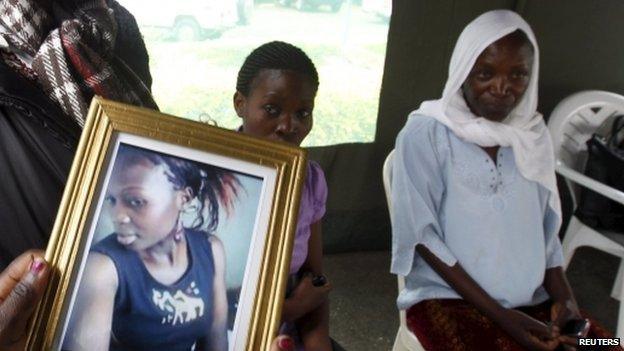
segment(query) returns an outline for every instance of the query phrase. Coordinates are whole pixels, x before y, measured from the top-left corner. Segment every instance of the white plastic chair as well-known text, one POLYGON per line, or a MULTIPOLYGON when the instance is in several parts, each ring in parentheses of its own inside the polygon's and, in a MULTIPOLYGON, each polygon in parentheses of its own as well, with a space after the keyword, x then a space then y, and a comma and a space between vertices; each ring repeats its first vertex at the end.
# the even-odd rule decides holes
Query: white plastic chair
MULTIPOLYGON (((408 328, 406 322, 406 314, 404 310, 399 310, 400 325, 397 333, 392 351, 424 351, 424 349, 416 337, 408 328)), ((391 192, 392 167, 394 155, 394 149, 388 155, 383 166, 383 183, 387 201, 389 212, 392 213, 391 192)), ((398 290, 399 294, 403 290, 405 283, 403 276, 397 275, 398 279, 398 290)))
MULTIPOLYGON (((571 194, 575 210, 578 204, 580 188, 586 187, 624 205, 624 193, 588 177, 583 174, 587 151, 586 142, 598 128, 607 122, 610 128, 610 118, 624 114, 624 96, 604 91, 583 91, 572 95, 561 101, 552 112, 548 125, 549 132, 552 136, 556 161, 556 172, 564 177, 571 194)), ((572 216, 562 243, 565 263, 564 269, 568 266, 576 249, 582 246, 588 246, 622 258, 612 291, 611 296, 620 301, 619 314, 616 335, 620 338, 624 337, 624 235, 606 231, 598 231, 582 223, 576 216, 572 216)))

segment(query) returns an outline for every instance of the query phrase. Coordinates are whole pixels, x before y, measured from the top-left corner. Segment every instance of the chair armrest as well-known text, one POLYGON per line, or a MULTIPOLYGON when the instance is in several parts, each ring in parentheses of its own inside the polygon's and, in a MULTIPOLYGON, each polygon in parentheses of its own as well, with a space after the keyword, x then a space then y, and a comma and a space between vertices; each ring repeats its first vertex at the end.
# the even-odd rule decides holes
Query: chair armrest
POLYGON ((618 190, 595 180, 567 166, 560 161, 557 161, 556 166, 556 172, 562 176, 578 184, 604 196, 623 205, 624 205, 624 192, 618 190))

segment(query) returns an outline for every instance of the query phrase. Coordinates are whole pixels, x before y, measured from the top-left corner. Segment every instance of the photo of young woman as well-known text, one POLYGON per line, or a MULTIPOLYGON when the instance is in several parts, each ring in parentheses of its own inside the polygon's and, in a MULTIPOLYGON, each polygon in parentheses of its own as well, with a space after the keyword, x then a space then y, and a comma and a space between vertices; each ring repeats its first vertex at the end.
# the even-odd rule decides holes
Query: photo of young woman
MULTIPOLYGON (((238 301, 228 301, 230 289, 226 284, 226 252, 223 241, 216 233, 221 221, 237 211, 240 197, 246 197, 248 181, 244 175, 214 166, 129 145, 120 144, 106 189, 100 219, 112 222, 112 230, 100 240, 95 236, 87 259, 62 349, 74 350, 228 350, 228 316, 238 301)), ((246 254, 241 263, 244 271, 246 254)))

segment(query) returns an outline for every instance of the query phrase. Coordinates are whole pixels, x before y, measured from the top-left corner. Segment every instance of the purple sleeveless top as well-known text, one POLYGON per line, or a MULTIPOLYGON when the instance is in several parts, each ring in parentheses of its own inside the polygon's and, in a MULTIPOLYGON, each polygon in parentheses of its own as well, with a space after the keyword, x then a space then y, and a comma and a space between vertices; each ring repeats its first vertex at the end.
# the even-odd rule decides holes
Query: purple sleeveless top
MULTIPOLYGON (((324 216, 326 208, 327 192, 327 186, 323 170, 315 161, 309 160, 307 166, 305 182, 303 186, 297 224, 290 269, 290 275, 297 273, 307 258, 308 250, 308 243, 311 233, 310 226, 319 220, 324 216)), ((242 132, 242 126, 239 126, 235 131, 242 132)))
POLYGON ((308 253, 308 244, 311 232, 310 229, 311 224, 317 222, 324 216, 326 208, 327 192, 327 186, 324 174, 320 166, 315 161, 308 161, 306 177, 303 187, 296 230, 290 269, 290 274, 297 273, 305 261, 308 253))

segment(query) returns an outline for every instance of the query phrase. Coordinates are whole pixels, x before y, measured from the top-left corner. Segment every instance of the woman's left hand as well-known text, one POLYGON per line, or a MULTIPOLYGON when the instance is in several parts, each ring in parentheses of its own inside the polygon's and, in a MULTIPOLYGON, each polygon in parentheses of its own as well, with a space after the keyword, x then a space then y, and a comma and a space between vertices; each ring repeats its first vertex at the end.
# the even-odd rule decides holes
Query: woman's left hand
POLYGON ((289 336, 285 335, 279 335, 279 336, 275 338, 270 347, 270 351, 292 351, 296 348, 294 342, 289 336))
MULTIPOLYGON (((582 319, 578 306, 574 300, 569 299, 564 301, 554 301, 551 307, 551 319, 553 326, 562 331, 568 321, 578 319, 582 319)), ((561 334, 559 338, 561 343, 565 346, 566 349, 574 349, 579 344, 576 336, 561 334)))
POLYGON ((16 258, 0 275, 0 350, 24 350, 27 336, 27 325, 34 310, 42 296, 48 281, 49 272, 41 251, 29 251, 16 258))

